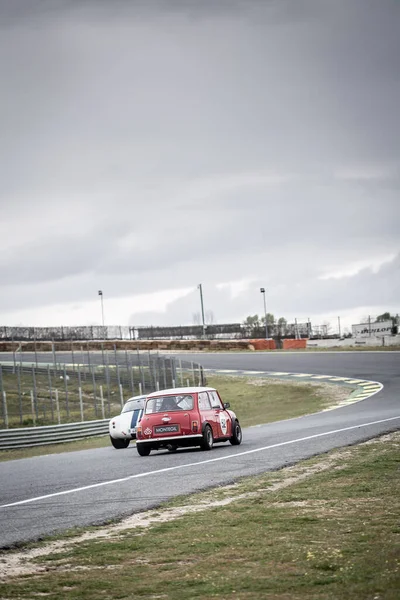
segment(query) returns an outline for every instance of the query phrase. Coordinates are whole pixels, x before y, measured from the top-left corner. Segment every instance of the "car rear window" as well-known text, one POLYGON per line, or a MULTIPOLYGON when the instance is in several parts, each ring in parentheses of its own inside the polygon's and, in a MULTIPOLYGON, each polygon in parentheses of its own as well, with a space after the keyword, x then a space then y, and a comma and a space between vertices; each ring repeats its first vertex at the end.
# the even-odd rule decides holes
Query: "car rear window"
POLYGON ((128 412, 143 408, 143 404, 144 404, 143 400, 131 400, 133 401, 128 401, 124 406, 121 412, 122 413, 128 412))
POLYGON ((192 395, 188 394, 182 394, 178 395, 172 395, 155 397, 148 400, 146 404, 145 414, 150 414, 162 412, 169 412, 174 411, 189 410, 193 409, 194 403, 194 399, 192 395))

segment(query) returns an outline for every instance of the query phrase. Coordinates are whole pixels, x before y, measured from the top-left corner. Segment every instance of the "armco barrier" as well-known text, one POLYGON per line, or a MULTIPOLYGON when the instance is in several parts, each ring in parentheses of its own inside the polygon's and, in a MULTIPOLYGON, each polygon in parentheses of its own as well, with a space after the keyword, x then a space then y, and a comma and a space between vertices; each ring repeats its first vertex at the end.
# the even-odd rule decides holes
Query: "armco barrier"
POLYGON ((7 450, 21 448, 25 448, 74 441, 84 438, 109 434, 109 419, 100 420, 48 426, 0 430, 0 450, 7 450))

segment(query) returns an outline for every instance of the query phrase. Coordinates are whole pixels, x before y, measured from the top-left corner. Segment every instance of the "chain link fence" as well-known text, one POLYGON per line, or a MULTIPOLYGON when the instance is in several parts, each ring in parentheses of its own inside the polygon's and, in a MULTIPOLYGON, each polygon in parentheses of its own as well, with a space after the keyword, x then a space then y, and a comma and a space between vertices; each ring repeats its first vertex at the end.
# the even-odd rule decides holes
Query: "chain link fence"
MULTIPOLYGON (((135 326, 113 326, 51 327, 14 327, 0 326, 0 341, 37 342, 45 341, 54 342, 100 341, 115 340, 153 340, 176 339, 200 339, 204 337, 203 327, 198 325, 191 325, 187 326, 135 326)), ((239 339, 264 338, 266 333, 265 327, 260 324, 253 324, 230 323, 226 324, 209 324, 205 326, 205 339, 239 339)), ((285 324, 268 323, 269 337, 306 337, 311 335, 311 323, 283 323, 285 324)))
POLYGON ((126 400, 135 395, 148 394, 157 390, 192 385, 204 385, 205 381, 203 370, 200 364, 148 352, 111 350, 103 350, 99 352, 86 352, 82 346, 80 352, 52 352, 52 361, 40 362, 37 354, 18 352, 13 352, 13 362, 0 364, 0 426, 6 428, 39 426, 109 418, 119 413, 126 400))
POLYGON ((126 326, 94 326, 56 327, 16 327, 0 326, 0 341, 73 341, 82 340, 86 341, 101 340, 130 340, 134 334, 132 327, 126 326))

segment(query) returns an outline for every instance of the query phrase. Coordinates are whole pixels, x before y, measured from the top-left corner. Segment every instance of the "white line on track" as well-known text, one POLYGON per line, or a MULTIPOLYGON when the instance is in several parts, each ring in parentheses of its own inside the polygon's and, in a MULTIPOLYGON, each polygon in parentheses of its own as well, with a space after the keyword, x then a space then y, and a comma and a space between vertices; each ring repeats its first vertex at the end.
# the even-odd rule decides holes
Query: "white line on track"
POLYGON ((77 488, 72 489, 32 498, 3 505, 0 505, 0 508, 7 508, 30 503, 42 500, 96 488, 108 485, 126 482, 130 480, 186 468, 194 467, 205 464, 226 460, 235 459, 239 457, 283 446, 297 443, 342 432, 356 429, 361 427, 365 427, 400 419, 400 415, 398 416, 376 421, 361 424, 304 437, 291 440, 226 456, 206 460, 187 464, 174 466, 143 473, 133 475, 123 478, 112 480, 77 488))

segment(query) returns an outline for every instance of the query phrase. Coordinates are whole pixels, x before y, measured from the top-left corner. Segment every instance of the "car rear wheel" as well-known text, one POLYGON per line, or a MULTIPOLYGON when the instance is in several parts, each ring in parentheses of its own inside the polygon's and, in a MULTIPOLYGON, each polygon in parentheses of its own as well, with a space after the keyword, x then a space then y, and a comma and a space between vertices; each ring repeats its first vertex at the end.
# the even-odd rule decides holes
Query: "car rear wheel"
POLYGON ((231 437, 229 440, 232 445, 240 445, 242 441, 242 432, 241 427, 238 421, 235 421, 233 425, 233 432, 231 437))
POLYGON ((150 445, 144 444, 137 444, 136 446, 138 454, 141 456, 149 456, 151 449, 150 445))
POLYGON ((210 426, 206 424, 206 426, 203 433, 203 438, 200 445, 203 451, 204 450, 208 451, 213 448, 214 440, 212 430, 210 426))
POLYGON ((112 444, 114 448, 119 449, 127 448, 129 446, 130 440, 128 439, 121 439, 113 438, 111 435, 110 438, 112 444))

